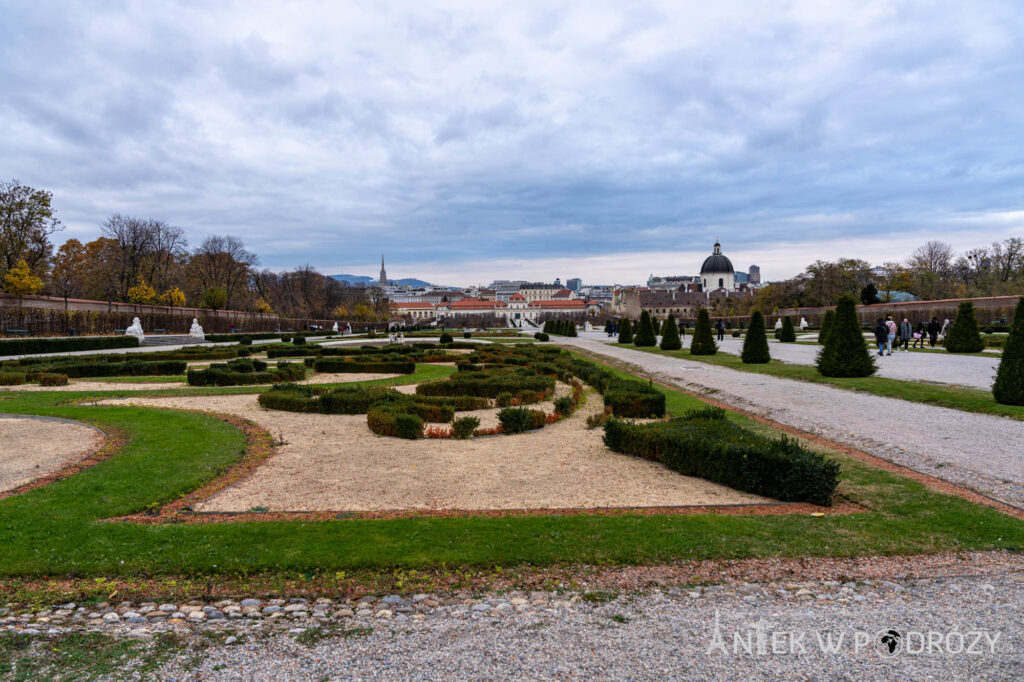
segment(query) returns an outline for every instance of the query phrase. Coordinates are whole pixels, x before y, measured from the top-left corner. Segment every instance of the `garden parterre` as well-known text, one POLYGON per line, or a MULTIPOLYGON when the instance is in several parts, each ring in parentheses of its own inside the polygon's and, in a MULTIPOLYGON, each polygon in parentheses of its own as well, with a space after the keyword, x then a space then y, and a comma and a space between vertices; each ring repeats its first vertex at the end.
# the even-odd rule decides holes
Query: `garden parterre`
MULTIPOLYGON (((35 490, 0 501, 0 540, 5 548, 0 564, 3 575, 112 575, 328 570, 357 567, 545 564, 567 562, 650 562, 684 558, 866 554, 1024 547, 1021 521, 961 498, 935 492, 919 482, 871 466, 838 452, 827 455, 842 466, 838 495, 864 510, 854 514, 759 516, 662 514, 483 516, 451 518, 338 519, 299 523, 273 519, 235 523, 137 525, 104 521, 157 508, 212 480, 242 456, 246 438, 236 428, 212 415, 125 406, 110 407, 77 403, 89 393, 10 393, 0 403, 4 412, 60 416, 123 431, 129 436, 123 449, 95 466, 35 490)), ((702 404, 684 393, 651 387, 664 397, 666 413, 678 416, 702 404)), ((590 385, 607 391, 618 380, 646 384, 595 364, 590 385)), ((252 388, 192 388, 193 395, 244 394, 252 388)), ((771 439, 777 434, 732 413, 727 419, 771 439)), ((413 376, 391 380, 408 384, 413 376)))

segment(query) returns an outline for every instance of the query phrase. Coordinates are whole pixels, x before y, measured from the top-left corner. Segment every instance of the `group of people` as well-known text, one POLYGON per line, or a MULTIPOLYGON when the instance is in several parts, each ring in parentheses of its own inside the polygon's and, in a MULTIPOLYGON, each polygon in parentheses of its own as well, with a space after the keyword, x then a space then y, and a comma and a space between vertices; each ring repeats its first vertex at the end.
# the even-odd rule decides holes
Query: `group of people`
POLYGON ((926 337, 932 347, 936 346, 939 336, 945 336, 951 324, 948 318, 941 325, 934 315, 928 323, 920 322, 915 326, 905 317, 898 325, 893 319, 891 315, 883 319, 879 319, 874 331, 878 348, 878 355, 892 355, 894 348, 898 351, 901 347, 905 352, 909 352, 909 348, 924 348, 926 337))

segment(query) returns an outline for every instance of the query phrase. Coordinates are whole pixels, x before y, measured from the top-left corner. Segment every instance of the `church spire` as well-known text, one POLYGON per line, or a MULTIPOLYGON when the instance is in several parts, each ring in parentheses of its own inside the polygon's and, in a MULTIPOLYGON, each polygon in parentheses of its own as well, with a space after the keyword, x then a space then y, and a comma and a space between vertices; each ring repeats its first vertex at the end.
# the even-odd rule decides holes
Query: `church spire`
POLYGON ((381 262, 381 267, 379 281, 380 286, 387 286, 387 277, 384 262, 384 258, 382 253, 381 262))

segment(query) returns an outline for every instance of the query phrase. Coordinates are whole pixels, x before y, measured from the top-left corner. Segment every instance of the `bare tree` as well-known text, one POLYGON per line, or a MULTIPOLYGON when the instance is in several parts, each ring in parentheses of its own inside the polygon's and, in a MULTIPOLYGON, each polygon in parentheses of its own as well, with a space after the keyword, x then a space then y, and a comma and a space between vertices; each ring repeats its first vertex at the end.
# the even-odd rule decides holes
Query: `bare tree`
POLYGON ((259 258, 253 253, 246 250, 242 241, 234 236, 210 235, 193 251, 190 263, 190 269, 198 281, 202 289, 217 287, 223 288, 227 293, 229 307, 236 298, 242 285, 248 283, 249 275, 253 267, 259 264, 259 258))
POLYGON ((924 299, 936 299, 946 297, 952 293, 952 285, 950 277, 954 252, 950 245, 933 239, 917 249, 911 256, 908 264, 912 273, 918 297, 924 299))

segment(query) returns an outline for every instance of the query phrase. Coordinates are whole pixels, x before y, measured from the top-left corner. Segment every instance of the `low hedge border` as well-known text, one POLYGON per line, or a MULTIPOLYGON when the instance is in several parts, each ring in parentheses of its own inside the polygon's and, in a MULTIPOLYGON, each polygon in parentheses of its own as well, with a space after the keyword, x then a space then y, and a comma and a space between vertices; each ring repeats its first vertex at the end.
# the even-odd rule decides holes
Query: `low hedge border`
POLYGON ((216 364, 204 369, 190 369, 187 373, 187 383, 191 386, 229 386, 271 384, 277 382, 294 381, 304 379, 306 371, 304 364, 279 362, 276 368, 270 369, 265 361, 241 359, 225 364, 216 364))
POLYGON ((377 373, 400 374, 412 374, 415 370, 416 363, 412 361, 390 361, 386 360, 374 361, 358 361, 346 359, 320 358, 313 362, 313 370, 322 373, 377 373))
POLYGON ((139 339, 133 336, 112 336, 110 337, 76 337, 60 338, 0 340, 0 356, 93 350, 139 347, 139 339))
POLYGON ((604 444, 614 451, 656 461, 681 474, 706 479, 739 490, 791 502, 807 502, 830 507, 838 484, 839 464, 789 438, 770 439, 754 433, 727 420, 725 410, 710 407, 664 422, 640 425, 611 418, 605 425, 604 444))

